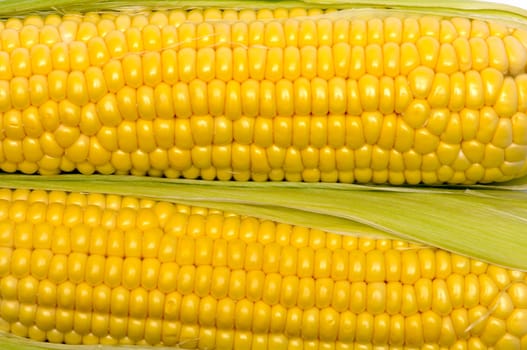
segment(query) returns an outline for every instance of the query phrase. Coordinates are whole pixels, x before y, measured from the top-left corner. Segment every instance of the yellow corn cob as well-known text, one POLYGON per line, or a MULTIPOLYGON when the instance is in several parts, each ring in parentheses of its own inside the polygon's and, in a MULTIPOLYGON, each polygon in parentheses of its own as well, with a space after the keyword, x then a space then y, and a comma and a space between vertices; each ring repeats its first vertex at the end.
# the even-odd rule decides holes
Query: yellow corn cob
POLYGON ((24 337, 56 343, 81 344, 150 344, 205 349, 370 349, 374 346, 384 349, 527 349, 527 275, 523 272, 509 270, 436 249, 391 240, 350 237, 211 210, 135 198, 109 195, 0 189, 0 329, 24 337))
POLYGON ((322 181, 393 183, 468 183, 502 181, 527 174, 527 50, 527 30, 487 20, 377 12, 365 17, 348 11, 325 13, 320 9, 228 10, 159 11, 136 14, 97 14, 12 18, 0 23, 0 169, 7 172, 54 174, 59 172, 110 173, 210 179, 322 181))

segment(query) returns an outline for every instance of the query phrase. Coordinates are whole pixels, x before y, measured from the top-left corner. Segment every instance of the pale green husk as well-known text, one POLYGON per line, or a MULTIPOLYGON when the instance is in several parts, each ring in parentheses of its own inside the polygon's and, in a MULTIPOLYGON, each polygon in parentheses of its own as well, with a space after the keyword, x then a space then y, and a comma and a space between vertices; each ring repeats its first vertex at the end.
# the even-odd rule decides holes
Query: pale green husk
POLYGON ((180 8, 208 8, 212 7, 225 8, 271 8, 284 7, 337 8, 341 9, 350 8, 369 8, 415 10, 431 13, 443 12, 456 13, 464 15, 480 15, 490 14, 502 16, 506 18, 514 17, 524 19, 526 11, 509 5, 471 0, 462 1, 454 0, 430 1, 408 0, 249 0, 150 0, 133 1, 127 0, 98 0, 90 1, 68 0, 22 0, 18 1, 6 0, 0 2, 0 15, 6 16, 25 15, 29 13, 41 13, 49 11, 76 12, 127 10, 142 10, 180 8))
POLYGON ((421 13, 441 15, 473 17, 493 19, 524 25, 527 17, 527 10, 508 5, 474 0, 459 1, 455 0, 430 1, 414 0, 250 0, 143 0, 139 1, 121 0, 96 0, 92 1, 70 0, 22 0, 18 1, 4 0, 0 2, 0 17, 25 16, 29 14, 60 13, 76 13, 126 11, 130 13, 148 10, 161 10, 177 8, 191 9, 196 8, 250 8, 255 9, 284 7, 289 8, 298 7, 351 9, 355 10, 366 9, 396 10, 406 13, 421 13))
MULTIPOLYGON (((527 271, 527 178, 496 185, 478 185, 466 187, 397 187, 335 184, 211 182, 133 177, 95 175, 91 176, 73 175, 50 176, 0 175, 0 188, 27 188, 134 195, 142 197, 208 207, 236 213, 312 227, 343 234, 398 238, 434 246, 510 268, 527 271)), ((382 15, 387 8, 404 13, 430 13, 440 15, 491 18, 522 26, 527 26, 527 11, 508 6, 473 1, 365 0, 283 0, 222 1, 202 0, 152 0, 132 1, 128 0, 94 1, 66 0, 0 0, 0 18, 57 12, 61 13, 119 11, 136 12, 153 9, 209 7, 234 8, 315 7, 351 9, 345 15, 359 14, 382 15)), ((111 346, 69 346, 34 342, 4 334, 0 339, 0 349, 10 350, 65 349, 108 350, 111 346)), ((138 347, 117 347, 125 349, 138 347)))

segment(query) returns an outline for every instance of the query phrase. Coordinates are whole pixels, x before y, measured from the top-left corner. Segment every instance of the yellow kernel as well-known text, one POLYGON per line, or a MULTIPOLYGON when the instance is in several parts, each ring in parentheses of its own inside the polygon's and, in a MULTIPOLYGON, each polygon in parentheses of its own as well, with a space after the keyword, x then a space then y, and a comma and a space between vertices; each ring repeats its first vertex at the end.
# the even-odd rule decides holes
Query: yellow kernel
POLYGON ((500 38, 496 36, 489 36, 486 40, 489 50, 488 49, 489 61, 489 66, 496 69, 504 74, 508 72, 509 66, 509 60, 507 55, 507 51, 505 47, 504 41, 500 38))
POLYGON ((511 75, 515 75, 520 74, 525 72, 525 66, 527 62, 527 53, 525 48, 519 40, 513 36, 509 35, 502 39, 503 41, 509 62, 509 71, 511 75))
POLYGON ((107 85, 110 92, 118 92, 121 88, 125 86, 125 76, 123 71, 123 67, 120 60, 113 59, 103 66, 103 72, 105 79, 107 85))
POLYGON ((412 101, 404 113, 403 120, 410 126, 414 128, 418 128, 424 126, 430 113, 430 106, 426 100, 415 99, 417 100, 412 101))
POLYGON ((494 108, 498 116, 502 117, 509 118, 517 112, 518 108, 518 97, 517 88, 513 78, 511 77, 506 77, 503 81, 500 91, 498 92, 496 100, 494 104, 494 108))
POLYGON ((412 94, 411 89, 407 80, 405 77, 398 76, 394 81, 395 106, 395 111, 399 113, 403 113, 407 108, 412 100, 412 94))

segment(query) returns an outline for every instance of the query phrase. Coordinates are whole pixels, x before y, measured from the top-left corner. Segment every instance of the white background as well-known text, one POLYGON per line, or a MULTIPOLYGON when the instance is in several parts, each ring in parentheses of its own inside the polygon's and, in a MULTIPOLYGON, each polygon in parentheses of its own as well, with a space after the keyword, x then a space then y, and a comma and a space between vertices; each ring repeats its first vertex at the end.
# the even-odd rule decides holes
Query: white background
MULTIPOLYGON (((483 1, 506 4, 514 6, 524 8, 522 9, 527 9, 527 0, 480 0, 483 1)), ((459 0, 461 1, 463 0, 459 0)))

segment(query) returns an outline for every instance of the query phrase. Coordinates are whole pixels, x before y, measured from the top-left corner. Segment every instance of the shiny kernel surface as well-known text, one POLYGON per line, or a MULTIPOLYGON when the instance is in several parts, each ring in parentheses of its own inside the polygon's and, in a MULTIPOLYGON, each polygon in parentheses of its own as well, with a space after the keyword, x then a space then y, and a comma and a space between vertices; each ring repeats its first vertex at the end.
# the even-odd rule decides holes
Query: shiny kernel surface
POLYGON ((461 349, 520 349, 527 336, 527 278, 525 273, 505 269, 429 247, 412 245, 395 240, 348 237, 308 228, 169 203, 108 195, 18 190, 3 190, 0 205, 8 214, 1 217, 0 268, 0 330, 35 340, 71 344, 184 345, 193 340, 193 348, 209 350, 212 343, 233 349, 258 349, 266 343, 271 348, 309 349, 316 343, 320 348, 461 349))
POLYGON ((228 180, 385 183, 465 184, 504 181, 527 174, 527 96, 525 92, 527 59, 527 31, 512 24, 457 17, 382 13, 360 16, 340 10, 284 8, 259 10, 212 9, 172 10, 123 14, 99 14, 30 16, 25 22, 16 17, 0 21, 0 125, 1 133, 0 166, 6 172, 53 174, 68 172, 143 175, 228 180), (393 154, 433 155, 434 160, 398 160, 393 154))

